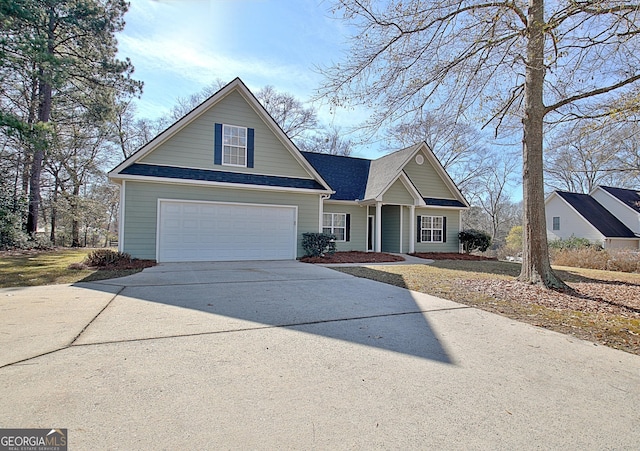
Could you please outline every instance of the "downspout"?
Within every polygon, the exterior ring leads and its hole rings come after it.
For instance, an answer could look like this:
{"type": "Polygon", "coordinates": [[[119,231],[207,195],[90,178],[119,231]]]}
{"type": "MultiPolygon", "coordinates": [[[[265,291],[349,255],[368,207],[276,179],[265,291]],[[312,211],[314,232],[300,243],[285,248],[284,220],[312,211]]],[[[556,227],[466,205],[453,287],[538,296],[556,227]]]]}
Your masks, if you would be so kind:
{"type": "Polygon", "coordinates": [[[119,224],[118,222],[118,252],[124,252],[124,244],[125,212],[125,187],[126,181],[122,180],[120,187],[119,224]]]}
{"type": "Polygon", "coordinates": [[[319,200],[319,227],[318,232],[322,234],[323,228],[323,217],[324,207],[323,209],[324,204],[324,200],[328,200],[331,196],[326,194],[321,194],[319,200]]]}

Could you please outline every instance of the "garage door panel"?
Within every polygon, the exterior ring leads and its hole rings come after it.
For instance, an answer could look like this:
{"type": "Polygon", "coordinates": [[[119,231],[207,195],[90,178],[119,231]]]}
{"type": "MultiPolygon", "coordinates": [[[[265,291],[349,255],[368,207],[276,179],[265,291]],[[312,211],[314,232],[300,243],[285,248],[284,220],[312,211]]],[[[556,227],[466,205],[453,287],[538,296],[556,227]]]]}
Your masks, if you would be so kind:
{"type": "Polygon", "coordinates": [[[160,201],[158,240],[158,260],[162,262],[177,261],[212,261],[274,259],[295,259],[295,233],[296,209],[292,207],[175,201],[160,201]]]}

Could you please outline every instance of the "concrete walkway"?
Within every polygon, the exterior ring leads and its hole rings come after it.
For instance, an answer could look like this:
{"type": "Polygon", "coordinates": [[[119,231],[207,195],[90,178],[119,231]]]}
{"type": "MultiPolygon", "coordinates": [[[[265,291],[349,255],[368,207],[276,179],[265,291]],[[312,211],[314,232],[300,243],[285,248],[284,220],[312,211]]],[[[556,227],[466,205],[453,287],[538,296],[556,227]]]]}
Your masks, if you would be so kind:
{"type": "Polygon", "coordinates": [[[579,340],[434,297],[296,262],[256,262],[244,263],[163,264],[129,277],[98,283],[0,290],[0,428],[36,427],[69,429],[69,449],[496,449],[637,449],[640,438],[640,357],[579,340]]]}

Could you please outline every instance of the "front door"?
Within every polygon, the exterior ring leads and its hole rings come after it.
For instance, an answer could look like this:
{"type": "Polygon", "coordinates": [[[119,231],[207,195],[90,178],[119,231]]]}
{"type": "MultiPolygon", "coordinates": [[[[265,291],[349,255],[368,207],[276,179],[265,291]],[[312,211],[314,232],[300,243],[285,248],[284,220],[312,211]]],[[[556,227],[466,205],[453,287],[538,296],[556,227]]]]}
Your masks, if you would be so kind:
{"type": "Polygon", "coordinates": [[[374,249],[375,225],[375,220],[374,222],[375,217],[371,215],[368,216],[367,229],[367,250],[369,251],[373,251],[374,249]]]}

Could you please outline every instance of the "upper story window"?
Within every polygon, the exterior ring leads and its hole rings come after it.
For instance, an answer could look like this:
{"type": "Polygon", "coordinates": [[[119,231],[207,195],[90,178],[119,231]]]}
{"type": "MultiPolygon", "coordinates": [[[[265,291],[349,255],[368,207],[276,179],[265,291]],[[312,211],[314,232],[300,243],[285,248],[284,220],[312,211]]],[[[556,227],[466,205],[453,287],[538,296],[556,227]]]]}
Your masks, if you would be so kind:
{"type": "Polygon", "coordinates": [[[240,166],[245,167],[247,166],[247,128],[229,125],[224,124],[222,128],[222,165],[240,166]]]}
{"type": "Polygon", "coordinates": [[[552,229],[555,230],[560,230],[560,217],[553,217],[552,222],[552,229]]]}

